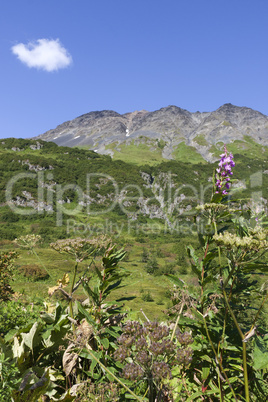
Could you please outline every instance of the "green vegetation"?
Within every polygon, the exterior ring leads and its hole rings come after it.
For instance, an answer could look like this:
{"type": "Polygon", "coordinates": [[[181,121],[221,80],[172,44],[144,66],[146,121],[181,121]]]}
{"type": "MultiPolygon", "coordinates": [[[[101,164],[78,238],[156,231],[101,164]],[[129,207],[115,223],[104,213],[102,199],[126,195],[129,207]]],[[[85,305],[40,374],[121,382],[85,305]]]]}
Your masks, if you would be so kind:
{"type": "Polygon", "coordinates": [[[223,121],[222,125],[227,127],[231,126],[231,123],[230,122],[225,120],[226,121],[223,121]]]}
{"type": "Polygon", "coordinates": [[[11,251],[3,253],[0,253],[0,301],[6,301],[10,299],[13,292],[11,288],[10,283],[13,278],[13,262],[16,254],[11,251]]]}
{"type": "Polygon", "coordinates": [[[140,165],[144,165],[145,162],[152,166],[156,165],[165,160],[162,156],[162,150],[165,144],[164,144],[163,140],[158,141],[147,139],[149,138],[141,137],[136,140],[132,140],[130,144],[126,143],[120,144],[113,144],[106,147],[106,149],[111,149],[113,152],[113,160],[121,160],[127,163],[131,162],[131,164],[140,165]],[[115,148],[117,147],[120,151],[115,148]]]}
{"type": "MultiPolygon", "coordinates": [[[[164,312],[164,319],[174,324],[171,330],[167,324],[160,324],[152,319],[151,305],[155,303],[153,309],[163,306],[162,300],[157,300],[152,287],[145,289],[145,280],[141,281],[139,294],[142,304],[139,322],[130,309],[123,309],[122,301],[128,303],[132,297],[129,291],[134,284],[131,257],[124,264],[130,264],[127,270],[120,266],[125,255],[124,250],[118,250],[105,238],[59,240],[50,246],[60,255],[64,253],[69,258],[70,269],[66,270],[55,286],[50,287],[44,304],[45,310],[37,318],[38,306],[33,302],[34,310],[25,309],[28,321],[24,314],[11,316],[4,305],[0,305],[0,314],[5,322],[0,340],[2,364],[0,374],[0,391],[3,398],[17,402],[28,399],[33,402],[41,400],[42,395],[58,400],[95,400],[100,391],[107,401],[113,393],[113,400],[142,400],[146,394],[148,401],[162,401],[165,394],[177,400],[212,396],[216,400],[236,400],[242,396],[246,401],[265,400],[267,389],[265,382],[268,362],[268,339],[256,335],[257,324],[261,334],[265,334],[266,326],[262,316],[267,296],[266,288],[260,285],[257,275],[265,275],[267,268],[264,256],[268,249],[266,220],[261,227],[249,210],[234,210],[235,201],[231,210],[222,195],[214,194],[210,202],[197,210],[198,218],[207,220],[207,234],[198,231],[199,247],[187,246],[188,262],[192,268],[191,276],[196,278],[195,282],[177,272],[165,275],[174,287],[168,287],[161,278],[162,286],[166,288],[166,297],[170,299],[169,309],[164,312]],[[83,289],[85,296],[73,298],[79,287],[83,289]],[[55,295],[61,295],[61,303],[52,304],[55,295]],[[65,378],[68,379],[68,387],[63,387],[65,378]],[[182,388],[182,378],[187,386],[182,388]]],[[[155,244],[147,254],[145,247],[141,249],[140,258],[154,268],[148,275],[158,275],[157,258],[167,260],[168,247],[155,244]]],[[[31,251],[37,243],[35,236],[25,236],[17,239],[16,243],[31,251]]],[[[0,256],[5,261],[6,253],[0,256]]]]}
{"type": "Polygon", "coordinates": [[[204,136],[205,135],[199,134],[201,135],[197,135],[194,139],[194,141],[198,144],[202,146],[208,146],[208,144],[204,136]]]}
{"type": "MultiPolygon", "coordinates": [[[[260,193],[264,200],[268,198],[267,163],[263,156],[252,158],[237,148],[232,189],[226,198],[217,191],[212,178],[215,167],[197,159],[195,154],[187,155],[188,147],[182,144],[181,153],[188,157],[184,160],[159,161],[155,166],[132,164],[84,150],[57,147],[54,143],[10,139],[0,142],[0,197],[0,399],[9,402],[73,401],[83,402],[99,400],[109,401],[141,400],[151,402],[168,400],[265,401],[267,393],[268,354],[267,321],[267,216],[256,211],[248,201],[260,193]],[[12,198],[22,197],[26,203],[29,192],[35,201],[42,195],[53,209],[39,212],[30,205],[31,215],[21,214],[6,205],[6,187],[10,179],[20,173],[33,173],[34,177],[26,176],[14,183],[12,198]],[[84,204],[73,214],[79,202],[78,188],[87,193],[86,174],[92,174],[90,185],[90,212],[84,204]],[[72,182],[60,194],[60,200],[47,186],[60,190],[72,182]],[[115,193],[119,200],[110,208],[115,193]],[[35,179],[39,171],[42,185],[35,179]],[[145,212],[144,205],[151,209],[145,212]]],[[[157,145],[159,152],[165,144],[157,145]]]]}
{"type": "Polygon", "coordinates": [[[224,144],[218,143],[217,142],[217,146],[213,145],[209,148],[209,153],[211,153],[214,157],[218,157],[219,153],[219,151],[222,151],[223,147],[224,144]]]}
{"type": "Polygon", "coordinates": [[[244,136],[244,141],[235,140],[234,142],[228,145],[228,149],[235,154],[239,154],[250,158],[253,159],[255,158],[261,160],[267,160],[268,147],[267,146],[263,146],[254,141],[251,137],[247,136],[244,136]]]}
{"type": "Polygon", "coordinates": [[[200,163],[207,163],[203,158],[196,150],[194,147],[189,146],[184,143],[186,142],[181,142],[173,153],[173,156],[176,161],[180,161],[184,162],[186,161],[189,163],[195,163],[193,164],[200,163]]]}

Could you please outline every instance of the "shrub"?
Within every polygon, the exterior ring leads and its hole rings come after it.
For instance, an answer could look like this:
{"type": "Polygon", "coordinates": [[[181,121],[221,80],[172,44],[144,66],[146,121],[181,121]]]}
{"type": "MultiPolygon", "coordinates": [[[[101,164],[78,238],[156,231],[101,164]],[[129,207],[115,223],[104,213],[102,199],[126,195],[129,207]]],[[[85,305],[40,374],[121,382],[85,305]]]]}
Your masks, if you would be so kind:
{"type": "Polygon", "coordinates": [[[159,265],[155,257],[151,257],[148,261],[145,267],[146,272],[150,274],[157,275],[159,269],[159,265]]]}
{"type": "Polygon", "coordinates": [[[26,265],[23,265],[17,268],[17,271],[25,277],[30,280],[35,281],[39,281],[47,279],[49,276],[47,272],[36,264],[30,264],[26,265]]]}
{"type": "Polygon", "coordinates": [[[142,300],[146,302],[153,302],[154,300],[150,292],[148,290],[147,292],[143,292],[141,296],[142,300]]]}
{"type": "Polygon", "coordinates": [[[0,324],[1,322],[0,331],[0,336],[3,337],[12,329],[21,327],[27,324],[32,320],[39,318],[39,309],[35,308],[33,304],[27,305],[16,300],[5,301],[5,303],[0,303],[0,324]]]}
{"type": "Polygon", "coordinates": [[[147,249],[145,248],[143,248],[142,251],[141,258],[141,262],[146,263],[148,262],[149,258],[149,253],[147,249]]]}
{"type": "Polygon", "coordinates": [[[166,263],[165,266],[159,268],[159,270],[157,272],[158,276],[159,275],[174,274],[175,273],[175,269],[176,265],[175,263],[166,263]]]}
{"type": "Polygon", "coordinates": [[[16,253],[12,251],[8,251],[10,252],[1,252],[0,255],[0,301],[4,301],[9,300],[13,292],[12,287],[11,289],[10,282],[12,281],[13,277],[13,272],[14,268],[13,263],[15,256],[16,258],[16,253]]]}
{"type": "Polygon", "coordinates": [[[0,219],[2,220],[0,221],[7,222],[12,222],[10,223],[18,222],[19,220],[19,219],[18,215],[14,213],[11,211],[7,211],[2,214],[1,215],[0,219]]]}
{"type": "Polygon", "coordinates": [[[4,353],[0,353],[0,365],[1,369],[0,374],[0,400],[4,402],[10,401],[13,400],[12,397],[12,391],[15,387],[19,385],[20,381],[19,374],[19,370],[17,367],[16,363],[10,359],[11,358],[6,357],[4,353]]]}

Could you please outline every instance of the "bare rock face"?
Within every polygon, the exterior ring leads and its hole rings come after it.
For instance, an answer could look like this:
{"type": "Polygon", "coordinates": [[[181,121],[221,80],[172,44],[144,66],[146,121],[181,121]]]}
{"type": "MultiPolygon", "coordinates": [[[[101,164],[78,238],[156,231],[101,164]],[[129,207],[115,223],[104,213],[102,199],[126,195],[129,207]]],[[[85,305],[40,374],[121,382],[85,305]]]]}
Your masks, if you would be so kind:
{"type": "Polygon", "coordinates": [[[208,151],[211,146],[221,143],[227,144],[236,140],[243,140],[246,136],[251,137],[255,142],[268,146],[268,117],[255,110],[245,107],[238,107],[228,103],[212,112],[197,112],[193,113],[175,106],[169,106],[150,113],[144,110],[127,113],[122,115],[113,111],[108,110],[91,112],[66,122],[51,130],[34,138],[53,142],[65,146],[86,146],[100,153],[113,153],[108,148],[110,144],[117,143],[117,145],[130,143],[133,139],[144,138],[155,140],[163,140],[162,157],[172,159],[172,153],[177,145],[182,142],[195,148],[208,162],[213,160],[208,151]]]}

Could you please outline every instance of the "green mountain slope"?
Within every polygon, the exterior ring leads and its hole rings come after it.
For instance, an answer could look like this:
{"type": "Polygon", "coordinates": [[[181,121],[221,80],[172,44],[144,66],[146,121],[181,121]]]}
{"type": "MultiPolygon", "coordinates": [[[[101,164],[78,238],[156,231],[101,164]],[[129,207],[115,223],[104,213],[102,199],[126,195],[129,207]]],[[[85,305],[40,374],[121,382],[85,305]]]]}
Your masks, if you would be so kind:
{"type": "MultiPolygon", "coordinates": [[[[48,242],[56,237],[67,237],[96,231],[117,234],[124,231],[141,231],[140,226],[155,222],[166,230],[172,228],[173,223],[184,222],[192,214],[191,207],[209,200],[211,192],[213,170],[217,164],[210,164],[196,156],[196,152],[187,147],[181,148],[178,153],[183,160],[163,160],[156,152],[153,164],[149,154],[145,155],[140,152],[142,157],[138,160],[139,152],[135,153],[137,159],[132,160],[133,153],[124,161],[82,149],[61,147],[52,142],[37,140],[8,139],[1,140],[0,147],[0,220],[1,224],[0,233],[1,238],[13,239],[20,232],[26,233],[31,230],[46,237],[48,242]],[[71,220],[71,228],[68,233],[68,224],[71,220]]],[[[235,155],[236,166],[234,170],[233,192],[244,198],[261,197],[264,205],[268,197],[268,170],[266,152],[261,152],[257,145],[251,144],[248,138],[249,149],[235,155]]],[[[147,152],[146,148],[142,151],[147,152]]]]}

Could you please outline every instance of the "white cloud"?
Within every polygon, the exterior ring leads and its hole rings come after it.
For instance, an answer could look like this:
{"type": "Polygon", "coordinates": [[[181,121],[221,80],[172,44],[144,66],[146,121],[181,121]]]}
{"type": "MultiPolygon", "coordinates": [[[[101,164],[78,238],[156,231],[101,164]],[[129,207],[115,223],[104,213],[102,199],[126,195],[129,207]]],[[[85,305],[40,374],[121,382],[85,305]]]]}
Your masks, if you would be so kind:
{"type": "Polygon", "coordinates": [[[15,45],[11,48],[12,52],[17,56],[19,60],[31,68],[35,68],[44,70],[50,72],[65,68],[70,65],[72,61],[72,57],[64,47],[60,43],[59,39],[54,40],[44,39],[39,39],[35,42],[30,42],[27,44],[20,43],[15,45]]]}

